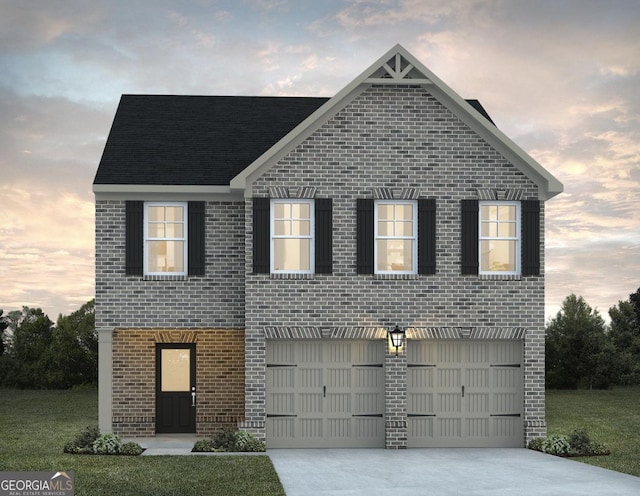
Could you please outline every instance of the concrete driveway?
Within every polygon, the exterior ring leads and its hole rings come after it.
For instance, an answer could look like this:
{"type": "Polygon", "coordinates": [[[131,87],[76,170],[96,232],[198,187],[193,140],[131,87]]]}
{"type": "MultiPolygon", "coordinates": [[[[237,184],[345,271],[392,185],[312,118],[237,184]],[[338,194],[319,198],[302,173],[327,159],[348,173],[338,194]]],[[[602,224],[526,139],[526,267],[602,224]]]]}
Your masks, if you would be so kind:
{"type": "Polygon", "coordinates": [[[478,495],[505,496],[551,495],[556,496],[640,496],[640,478],[525,449],[414,449],[408,450],[342,449],[304,450],[273,449],[268,452],[288,496],[374,496],[378,495],[393,496],[451,496],[455,495],[474,496],[478,495]]]}

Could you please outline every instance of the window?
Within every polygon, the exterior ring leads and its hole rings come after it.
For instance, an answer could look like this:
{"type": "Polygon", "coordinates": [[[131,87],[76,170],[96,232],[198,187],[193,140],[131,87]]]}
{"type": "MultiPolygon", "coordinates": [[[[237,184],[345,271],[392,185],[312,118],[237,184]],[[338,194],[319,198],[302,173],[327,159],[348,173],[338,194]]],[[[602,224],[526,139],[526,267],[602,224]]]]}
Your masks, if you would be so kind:
{"type": "Polygon", "coordinates": [[[187,271],[187,203],[145,203],[144,208],[144,274],[149,275],[160,275],[165,274],[186,275],[187,271]]]}
{"type": "Polygon", "coordinates": [[[314,234],[315,230],[314,221],[314,200],[288,200],[272,200],[270,217],[271,231],[271,272],[292,273],[314,273],[314,234]]]}
{"type": "Polygon", "coordinates": [[[520,235],[521,231],[520,224],[520,202],[479,202],[479,255],[480,261],[479,274],[520,274],[520,235]]]}
{"type": "Polygon", "coordinates": [[[375,234],[374,255],[375,265],[375,273],[416,273],[417,245],[417,201],[375,201],[375,208],[374,218],[375,234]]]}

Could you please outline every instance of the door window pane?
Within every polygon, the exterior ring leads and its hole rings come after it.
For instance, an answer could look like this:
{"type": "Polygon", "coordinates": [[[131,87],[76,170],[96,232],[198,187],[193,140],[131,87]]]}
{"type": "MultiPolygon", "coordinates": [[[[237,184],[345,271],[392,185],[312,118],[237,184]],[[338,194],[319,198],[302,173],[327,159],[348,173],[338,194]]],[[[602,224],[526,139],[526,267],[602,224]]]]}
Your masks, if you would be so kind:
{"type": "Polygon", "coordinates": [[[191,365],[190,361],[191,355],[189,349],[161,349],[161,392],[181,392],[190,391],[191,385],[191,365]]]}

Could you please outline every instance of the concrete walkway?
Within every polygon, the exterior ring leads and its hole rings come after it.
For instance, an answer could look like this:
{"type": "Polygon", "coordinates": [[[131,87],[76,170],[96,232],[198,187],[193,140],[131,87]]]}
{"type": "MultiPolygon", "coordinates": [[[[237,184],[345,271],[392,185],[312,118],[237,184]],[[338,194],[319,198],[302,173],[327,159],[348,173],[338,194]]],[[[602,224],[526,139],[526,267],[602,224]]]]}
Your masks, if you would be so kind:
{"type": "Polygon", "coordinates": [[[409,496],[480,496],[636,496],[640,495],[640,478],[525,449],[426,449],[394,450],[358,449],[296,450],[274,449],[268,452],[288,496],[374,496],[378,495],[409,496]]]}

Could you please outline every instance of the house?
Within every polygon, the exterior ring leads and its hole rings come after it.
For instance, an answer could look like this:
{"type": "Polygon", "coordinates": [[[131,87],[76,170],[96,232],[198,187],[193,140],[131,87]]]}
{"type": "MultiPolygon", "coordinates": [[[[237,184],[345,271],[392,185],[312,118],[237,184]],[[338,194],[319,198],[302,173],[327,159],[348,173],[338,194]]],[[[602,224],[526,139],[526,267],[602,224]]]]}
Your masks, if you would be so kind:
{"type": "Polygon", "coordinates": [[[544,202],[563,191],[560,183],[496,127],[478,101],[463,99],[398,44],[332,98],[166,96],[124,95],[120,102],[93,185],[96,201],[96,324],[99,334],[99,417],[101,430],[134,437],[185,431],[207,436],[222,426],[237,426],[265,439],[268,447],[483,447],[522,446],[530,439],[545,435],[544,386],[544,202]],[[392,346],[389,330],[405,331],[401,347],[392,346]]]}

